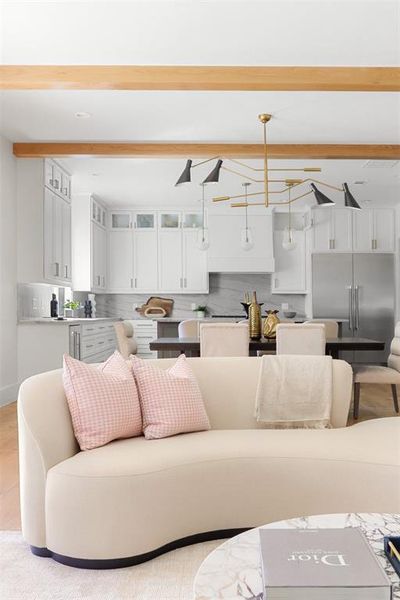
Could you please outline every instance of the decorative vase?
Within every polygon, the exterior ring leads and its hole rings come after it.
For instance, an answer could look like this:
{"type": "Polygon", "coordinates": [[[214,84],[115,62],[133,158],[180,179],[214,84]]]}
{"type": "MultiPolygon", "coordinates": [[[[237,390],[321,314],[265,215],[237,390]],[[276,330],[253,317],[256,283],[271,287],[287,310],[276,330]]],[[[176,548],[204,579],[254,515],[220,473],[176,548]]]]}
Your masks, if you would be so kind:
{"type": "Polygon", "coordinates": [[[64,308],[64,316],[67,318],[73,318],[73,310],[71,309],[66,308],[65,310],[64,308]]]}
{"type": "Polygon", "coordinates": [[[199,319],[204,319],[205,317],[205,311],[196,311],[197,317],[199,319]]]}
{"type": "Polygon", "coordinates": [[[257,301],[256,292],[253,292],[253,296],[252,301],[249,306],[249,335],[250,339],[255,340],[259,340],[261,337],[261,308],[257,301]]]}
{"type": "Polygon", "coordinates": [[[265,338],[272,339],[276,338],[276,327],[280,321],[277,315],[279,311],[277,310],[267,310],[267,316],[264,321],[263,334],[265,338]]]}

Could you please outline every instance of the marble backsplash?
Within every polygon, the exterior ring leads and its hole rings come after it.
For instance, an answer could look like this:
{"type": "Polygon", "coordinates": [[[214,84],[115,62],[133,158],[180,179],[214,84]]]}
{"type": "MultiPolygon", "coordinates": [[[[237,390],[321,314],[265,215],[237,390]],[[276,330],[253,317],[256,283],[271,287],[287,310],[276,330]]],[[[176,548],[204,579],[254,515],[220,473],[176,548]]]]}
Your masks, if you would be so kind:
{"type": "MultiPolygon", "coordinates": [[[[245,291],[257,291],[258,301],[264,303],[263,309],[268,308],[281,310],[281,303],[288,303],[290,309],[296,311],[300,317],[305,314],[305,295],[283,295],[271,294],[271,275],[265,274],[210,274],[208,294],[192,294],[162,295],[174,299],[174,306],[173,317],[182,318],[192,317],[191,304],[207,305],[209,315],[241,315],[243,310],[241,304],[245,291]]],[[[134,310],[134,304],[141,305],[147,301],[149,294],[96,294],[97,317],[116,317],[128,319],[140,316],[134,310]]]]}

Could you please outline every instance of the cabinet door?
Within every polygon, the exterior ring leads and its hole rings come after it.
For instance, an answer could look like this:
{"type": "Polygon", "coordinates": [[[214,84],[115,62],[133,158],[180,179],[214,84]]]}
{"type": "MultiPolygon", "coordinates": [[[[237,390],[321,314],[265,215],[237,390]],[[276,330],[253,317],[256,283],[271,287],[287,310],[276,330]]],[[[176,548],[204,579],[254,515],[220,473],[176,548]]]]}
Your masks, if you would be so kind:
{"type": "Polygon", "coordinates": [[[133,235],[131,229],[126,231],[110,231],[108,239],[109,243],[108,248],[108,283],[109,291],[114,292],[131,292],[133,288],[133,235]]]}
{"type": "Polygon", "coordinates": [[[313,214],[313,252],[329,252],[332,248],[332,208],[320,208],[318,209],[314,209],[313,214]]]}
{"type": "Polygon", "coordinates": [[[59,197],[55,195],[52,195],[53,205],[53,242],[53,253],[54,273],[56,278],[63,278],[62,266],[63,262],[63,207],[64,201],[59,197]]]}
{"type": "Polygon", "coordinates": [[[166,292],[183,292],[182,261],[182,233],[180,229],[176,230],[161,229],[159,232],[159,247],[158,251],[159,263],[159,290],[161,293],[166,292]]]}
{"type": "Polygon", "coordinates": [[[296,245],[294,249],[289,251],[282,247],[284,236],[284,231],[274,231],[274,238],[275,272],[272,276],[272,293],[306,293],[306,266],[305,233],[302,231],[292,231],[292,235],[296,245]]]}
{"type": "Polygon", "coordinates": [[[119,230],[124,229],[130,229],[132,226],[132,220],[130,212],[114,211],[110,213],[110,225],[111,229],[115,229],[119,230]]]}
{"type": "Polygon", "coordinates": [[[68,202],[62,201],[62,279],[69,281],[71,280],[71,264],[72,260],[71,253],[71,207],[68,202]]]}
{"type": "MultiPolygon", "coordinates": [[[[134,286],[136,291],[154,293],[158,288],[158,263],[157,240],[157,231],[150,228],[148,229],[144,228],[142,229],[136,229],[134,235],[134,249],[133,253],[134,261],[134,286]]],[[[168,245],[164,243],[164,249],[168,245]]],[[[174,260],[170,256],[170,260],[174,260]]],[[[172,235],[174,236],[175,231],[172,235]]],[[[166,235],[170,233],[169,231],[166,235]]]]}
{"type": "Polygon", "coordinates": [[[199,249],[198,244],[198,229],[187,229],[183,231],[183,287],[185,292],[192,293],[208,292],[207,252],[199,249]]]}
{"type": "Polygon", "coordinates": [[[373,209],[374,233],[373,237],[374,241],[374,250],[378,252],[386,252],[390,253],[394,252],[395,246],[395,217],[393,209],[386,209],[373,209]]]}
{"type": "Polygon", "coordinates": [[[95,223],[92,223],[92,287],[99,290],[105,288],[105,264],[106,260],[105,253],[105,246],[104,239],[105,231],[100,226],[95,223]]]}
{"type": "Polygon", "coordinates": [[[44,179],[45,185],[49,187],[53,187],[53,165],[52,161],[46,159],[44,162],[44,179]]]}
{"type": "MultiPolygon", "coordinates": [[[[100,286],[102,290],[105,290],[107,286],[107,280],[106,276],[107,266],[107,235],[105,230],[101,229],[100,237],[101,241],[100,268],[101,282],[100,286]]],[[[105,221],[105,215],[104,217],[104,223],[105,221]]]]}
{"type": "Polygon", "coordinates": [[[338,252],[352,252],[352,210],[347,208],[334,208],[332,211],[332,232],[333,246],[332,250],[338,252]]]}
{"type": "Polygon", "coordinates": [[[353,218],[353,246],[354,252],[371,252],[374,246],[373,241],[373,211],[368,209],[365,209],[354,211],[353,218]]]}
{"type": "Polygon", "coordinates": [[[52,280],[56,275],[56,267],[54,263],[53,256],[53,195],[49,190],[45,190],[44,197],[44,209],[43,213],[44,217],[43,223],[44,231],[43,249],[44,255],[44,278],[47,280],[52,280]]]}

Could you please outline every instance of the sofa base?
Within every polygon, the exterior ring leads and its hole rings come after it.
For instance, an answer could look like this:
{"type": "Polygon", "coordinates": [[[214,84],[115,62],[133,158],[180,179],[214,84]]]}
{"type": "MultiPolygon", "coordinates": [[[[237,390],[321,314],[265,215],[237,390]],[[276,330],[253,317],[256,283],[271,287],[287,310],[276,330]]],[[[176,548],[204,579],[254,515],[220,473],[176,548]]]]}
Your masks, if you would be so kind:
{"type": "Polygon", "coordinates": [[[83,559],[71,557],[52,552],[51,550],[31,545],[31,552],[36,556],[50,558],[62,564],[76,568],[101,570],[106,569],[113,569],[129,567],[143,563],[170,551],[190,545],[203,542],[233,537],[250,529],[252,527],[219,530],[196,534],[171,542],[155,550],[142,554],[130,557],[110,559],[83,559]]]}

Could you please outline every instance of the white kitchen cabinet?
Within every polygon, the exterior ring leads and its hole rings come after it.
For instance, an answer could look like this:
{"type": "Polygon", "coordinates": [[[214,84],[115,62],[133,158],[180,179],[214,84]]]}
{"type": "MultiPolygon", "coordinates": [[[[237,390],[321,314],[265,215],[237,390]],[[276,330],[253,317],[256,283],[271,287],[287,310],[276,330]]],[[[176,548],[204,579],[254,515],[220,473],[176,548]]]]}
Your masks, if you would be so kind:
{"type": "Polygon", "coordinates": [[[51,159],[45,159],[44,164],[44,185],[54,192],[65,198],[70,199],[71,195],[71,177],[69,173],[55,161],[51,159]]]}
{"type": "Polygon", "coordinates": [[[43,253],[44,275],[46,281],[60,285],[65,284],[70,284],[71,280],[71,212],[70,203],[59,196],[46,189],[44,193],[43,207],[43,253]]]}
{"type": "Polygon", "coordinates": [[[18,159],[17,164],[17,227],[18,281],[24,283],[45,283],[67,286],[71,284],[71,238],[70,215],[70,199],[60,194],[60,190],[50,185],[55,173],[61,183],[62,168],[55,171],[55,162],[39,159],[18,159]]]}
{"type": "Polygon", "coordinates": [[[184,291],[190,291],[190,293],[203,293],[208,291],[207,253],[198,249],[198,239],[199,229],[183,229],[183,267],[182,274],[184,291]]]}
{"type": "Polygon", "coordinates": [[[393,209],[387,208],[377,209],[364,209],[353,213],[353,238],[354,252],[364,253],[369,252],[386,252],[390,253],[394,252],[395,242],[395,217],[393,209]]]}
{"type": "Polygon", "coordinates": [[[72,217],[73,277],[72,286],[75,291],[82,291],[105,292],[107,288],[107,232],[105,227],[106,219],[106,211],[103,205],[89,194],[83,194],[72,197],[72,217]]]}
{"type": "Polygon", "coordinates": [[[293,230],[292,235],[296,244],[293,250],[285,250],[282,246],[285,231],[274,231],[274,237],[275,272],[272,276],[272,293],[277,294],[303,294],[307,293],[306,269],[306,243],[305,232],[293,230]]]}
{"type": "Polygon", "coordinates": [[[157,230],[150,228],[140,228],[134,230],[133,243],[133,255],[134,291],[142,293],[151,293],[158,289],[158,275],[159,271],[158,264],[158,245],[157,230]]]}
{"type": "Polygon", "coordinates": [[[127,230],[111,230],[108,235],[108,288],[116,293],[132,293],[134,286],[133,263],[133,239],[132,230],[128,228],[127,230]]]}
{"type": "Polygon", "coordinates": [[[148,319],[137,319],[133,321],[134,336],[137,343],[137,356],[144,359],[152,359],[157,358],[157,351],[151,351],[149,347],[150,342],[158,337],[157,334],[157,321],[148,319]]]}
{"type": "Polygon", "coordinates": [[[159,277],[159,290],[164,293],[183,292],[182,255],[182,230],[173,228],[169,229],[163,228],[159,230],[158,240],[159,244],[158,253],[159,277]]]}
{"type": "Polygon", "coordinates": [[[345,208],[325,208],[317,208],[313,210],[313,231],[314,235],[313,248],[314,252],[352,252],[352,210],[345,208]]]}
{"type": "Polygon", "coordinates": [[[92,272],[92,287],[93,291],[104,291],[106,288],[106,269],[107,255],[106,232],[98,223],[92,221],[92,263],[93,267],[92,272]]]}
{"type": "Polygon", "coordinates": [[[132,213],[129,211],[110,211],[110,230],[128,230],[132,228],[132,213]]]}
{"type": "Polygon", "coordinates": [[[250,273],[265,273],[274,271],[272,215],[266,211],[261,214],[248,214],[248,224],[253,241],[253,247],[246,251],[241,246],[241,238],[245,225],[245,216],[232,209],[231,213],[225,214],[208,214],[209,240],[210,244],[208,252],[208,272],[250,273]]]}
{"type": "Polygon", "coordinates": [[[71,280],[72,268],[71,270],[72,262],[71,231],[71,207],[70,203],[63,200],[62,203],[62,277],[66,280],[70,282],[71,280]]]}

